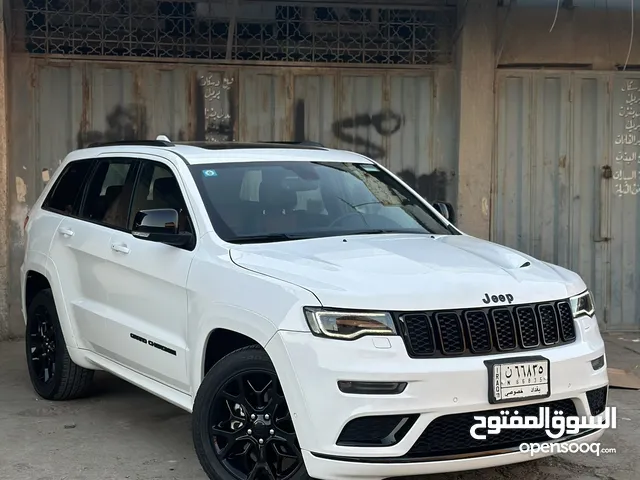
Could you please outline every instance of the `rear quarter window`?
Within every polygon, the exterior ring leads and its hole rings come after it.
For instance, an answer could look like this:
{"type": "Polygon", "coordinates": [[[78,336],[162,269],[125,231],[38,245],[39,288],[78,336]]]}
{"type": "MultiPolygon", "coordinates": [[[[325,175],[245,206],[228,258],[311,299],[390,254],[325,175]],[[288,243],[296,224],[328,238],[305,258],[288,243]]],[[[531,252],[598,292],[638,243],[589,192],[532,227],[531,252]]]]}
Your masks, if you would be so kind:
{"type": "Polygon", "coordinates": [[[74,215],[78,213],[81,199],[85,184],[93,164],[93,160],[80,160],[69,163],[59,177],[49,193],[43,204],[44,209],[67,215],[74,215]]]}

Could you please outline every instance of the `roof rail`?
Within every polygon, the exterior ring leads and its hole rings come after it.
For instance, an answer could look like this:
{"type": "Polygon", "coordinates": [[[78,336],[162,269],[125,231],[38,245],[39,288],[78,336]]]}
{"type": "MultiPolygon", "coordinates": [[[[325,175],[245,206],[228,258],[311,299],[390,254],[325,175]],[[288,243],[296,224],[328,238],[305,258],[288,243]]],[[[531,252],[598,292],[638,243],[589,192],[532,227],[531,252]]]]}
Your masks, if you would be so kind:
{"type": "Polygon", "coordinates": [[[121,141],[103,142],[97,142],[89,144],[87,148],[103,147],[110,146],[146,146],[167,147],[171,147],[175,145],[172,142],[163,140],[119,140],[121,141]]]}
{"type": "Polygon", "coordinates": [[[326,148],[325,146],[318,142],[308,141],[304,140],[306,141],[271,141],[261,142],[264,143],[275,144],[286,145],[297,146],[295,145],[302,146],[306,146],[315,147],[326,148]]]}
{"type": "Polygon", "coordinates": [[[301,149],[313,149],[326,150],[326,148],[320,144],[312,142],[237,142],[233,141],[229,142],[216,142],[196,141],[194,142],[176,142],[176,145],[181,145],[192,146],[212,150],[237,149],[274,149],[278,148],[301,149]]]}

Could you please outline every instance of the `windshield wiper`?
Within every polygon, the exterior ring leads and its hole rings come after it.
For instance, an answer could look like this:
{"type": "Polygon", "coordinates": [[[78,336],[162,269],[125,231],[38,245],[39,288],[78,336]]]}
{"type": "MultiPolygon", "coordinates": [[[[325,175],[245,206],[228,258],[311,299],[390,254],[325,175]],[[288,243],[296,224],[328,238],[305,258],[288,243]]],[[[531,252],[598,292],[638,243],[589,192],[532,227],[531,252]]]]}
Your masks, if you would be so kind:
{"type": "Polygon", "coordinates": [[[359,230],[340,232],[335,235],[342,235],[346,236],[351,235],[382,234],[412,234],[429,235],[432,233],[425,231],[410,230],[396,229],[371,229],[367,230],[359,230]]]}
{"type": "Polygon", "coordinates": [[[274,233],[272,234],[252,235],[235,237],[233,240],[229,240],[229,243],[264,243],[284,241],[295,240],[299,239],[308,238],[306,236],[278,233],[274,233]]]}

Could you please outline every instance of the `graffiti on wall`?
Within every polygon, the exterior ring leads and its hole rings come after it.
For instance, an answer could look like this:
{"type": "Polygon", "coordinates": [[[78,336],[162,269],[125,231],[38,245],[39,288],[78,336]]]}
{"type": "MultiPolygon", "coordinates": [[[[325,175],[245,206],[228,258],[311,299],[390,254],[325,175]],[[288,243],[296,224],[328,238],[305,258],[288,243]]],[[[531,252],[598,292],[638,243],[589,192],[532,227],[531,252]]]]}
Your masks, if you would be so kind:
{"type": "Polygon", "coordinates": [[[196,129],[195,134],[195,140],[211,142],[233,141],[235,137],[234,129],[236,112],[236,94],[233,77],[222,76],[218,74],[208,74],[199,76],[195,88],[196,129]]]}
{"type": "MultiPolygon", "coordinates": [[[[129,105],[116,105],[105,117],[105,126],[104,130],[93,130],[85,131],[82,125],[77,134],[76,138],[77,148],[84,148],[93,143],[150,139],[149,135],[153,134],[154,139],[157,134],[154,132],[149,132],[147,111],[144,105],[134,103],[129,105]]],[[[183,141],[185,138],[184,130],[180,130],[175,138],[179,141],[183,141]]],[[[168,135],[173,139],[172,132],[158,132],[168,135]]]]}
{"type": "Polygon", "coordinates": [[[435,168],[430,174],[423,174],[417,177],[411,169],[406,169],[396,173],[399,177],[416,191],[429,202],[440,201],[447,201],[448,197],[447,192],[447,187],[451,177],[454,173],[449,174],[446,172],[435,168]]]}
{"type": "Polygon", "coordinates": [[[620,197],[630,195],[634,196],[640,194],[640,179],[639,170],[640,158],[638,154],[638,147],[640,147],[640,113],[637,108],[640,103],[640,86],[632,79],[626,81],[621,90],[625,95],[622,104],[619,109],[618,116],[624,121],[624,133],[616,136],[614,140],[614,149],[616,167],[613,173],[614,185],[614,193],[620,197]]]}
{"type": "Polygon", "coordinates": [[[333,123],[332,130],[335,137],[341,141],[352,145],[355,150],[374,159],[380,159],[386,156],[386,152],[382,145],[377,144],[361,133],[362,129],[369,130],[377,133],[382,137],[389,137],[398,132],[404,124],[404,117],[401,115],[389,110],[384,110],[372,115],[367,113],[339,120],[333,123]]]}
{"type": "MultiPolygon", "coordinates": [[[[379,136],[381,140],[399,133],[405,124],[405,119],[402,114],[389,110],[383,110],[373,114],[365,113],[337,120],[332,123],[331,130],[335,139],[347,145],[351,149],[366,156],[378,161],[387,158],[387,151],[384,146],[384,142],[377,143],[371,138],[371,134],[379,136]]],[[[430,173],[417,176],[412,169],[405,169],[395,173],[428,201],[442,201],[447,199],[447,189],[451,174],[436,168],[430,173]]],[[[294,113],[294,141],[319,141],[309,137],[306,131],[305,119],[306,111],[304,99],[298,99],[295,104],[294,113]]]]}
{"type": "Polygon", "coordinates": [[[93,143],[102,142],[110,142],[124,140],[134,140],[147,138],[147,122],[146,109],[143,105],[135,104],[126,106],[120,105],[115,106],[105,117],[105,130],[94,130],[86,131],[81,127],[77,135],[77,144],[78,148],[83,148],[93,143]]]}
{"type": "MultiPolygon", "coordinates": [[[[237,136],[235,125],[238,109],[236,85],[234,78],[218,73],[199,75],[195,88],[195,140],[213,142],[234,141],[237,136]]],[[[389,110],[383,110],[372,114],[365,113],[339,119],[331,124],[331,133],[336,141],[357,152],[377,160],[389,158],[385,140],[399,133],[405,125],[405,117],[400,113],[389,110]]],[[[80,129],[77,135],[77,148],[83,148],[92,143],[147,139],[160,133],[166,134],[173,139],[171,132],[150,132],[148,125],[148,113],[144,105],[135,103],[128,105],[117,105],[105,116],[105,128],[101,130],[90,130],[80,129]]],[[[430,201],[444,200],[448,198],[448,186],[454,174],[436,169],[429,173],[417,175],[413,169],[405,169],[396,173],[422,196],[430,201]]],[[[320,139],[309,138],[305,123],[305,101],[299,98],[294,105],[294,141],[319,141],[320,139]]],[[[184,131],[180,130],[175,138],[179,141],[186,140],[184,131]]]]}

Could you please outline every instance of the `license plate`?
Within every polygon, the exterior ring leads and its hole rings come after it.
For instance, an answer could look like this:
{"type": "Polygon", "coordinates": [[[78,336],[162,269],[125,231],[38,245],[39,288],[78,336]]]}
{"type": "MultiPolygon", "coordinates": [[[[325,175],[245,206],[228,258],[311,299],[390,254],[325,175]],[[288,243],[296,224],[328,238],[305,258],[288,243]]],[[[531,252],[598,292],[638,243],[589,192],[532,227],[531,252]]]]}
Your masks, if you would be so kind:
{"type": "Polygon", "coordinates": [[[488,360],[484,362],[488,369],[489,385],[489,402],[493,404],[499,403],[514,402],[531,399],[550,397],[550,369],[549,360],[540,356],[530,357],[514,358],[495,360],[488,360]]]}

